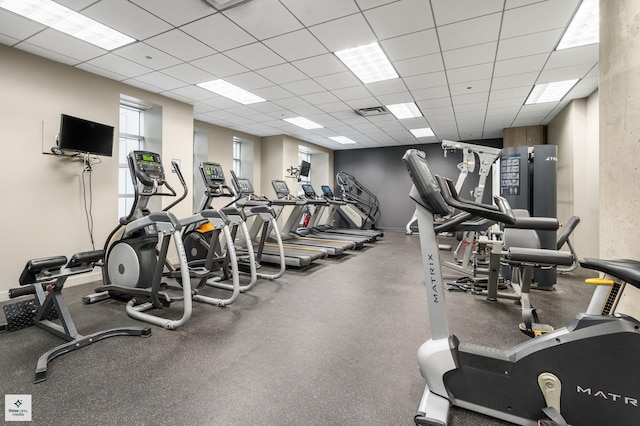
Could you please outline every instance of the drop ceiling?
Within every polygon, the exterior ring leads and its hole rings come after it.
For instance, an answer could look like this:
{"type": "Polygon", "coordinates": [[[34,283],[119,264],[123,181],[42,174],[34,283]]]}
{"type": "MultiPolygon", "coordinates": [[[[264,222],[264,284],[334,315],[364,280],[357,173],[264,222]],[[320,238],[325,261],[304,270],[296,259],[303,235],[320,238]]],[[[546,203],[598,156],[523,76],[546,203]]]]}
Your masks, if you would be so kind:
{"type": "Polygon", "coordinates": [[[439,142],[443,139],[466,140],[501,138],[504,128],[546,124],[572,99],[585,98],[598,88],[598,44],[558,51],[554,50],[581,0],[254,0],[219,13],[202,0],[56,0],[60,3],[134,38],[136,42],[109,52],[4,10],[0,10],[0,43],[193,105],[195,119],[258,136],[285,134],[335,150],[439,142]],[[363,85],[335,56],[334,51],[378,41],[400,78],[363,85]],[[561,101],[525,106],[525,101],[534,84],[573,79],[581,79],[561,101]],[[202,89],[195,84],[221,78],[268,100],[246,106],[202,89]],[[354,110],[414,101],[424,117],[400,120],[389,114],[363,117],[354,110]],[[282,120],[301,115],[325,127],[306,131],[282,120]],[[408,129],[431,127],[436,136],[416,139],[408,129]],[[343,146],[328,137],[345,136],[357,143],[343,146]]]}

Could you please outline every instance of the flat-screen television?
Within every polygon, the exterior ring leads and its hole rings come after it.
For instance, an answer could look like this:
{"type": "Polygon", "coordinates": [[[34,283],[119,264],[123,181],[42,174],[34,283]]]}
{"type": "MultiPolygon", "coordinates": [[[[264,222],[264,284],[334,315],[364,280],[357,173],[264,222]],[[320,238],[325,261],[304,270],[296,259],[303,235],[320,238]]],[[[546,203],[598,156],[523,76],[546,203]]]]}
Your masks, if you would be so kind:
{"type": "Polygon", "coordinates": [[[62,113],[57,143],[60,150],[86,153],[104,156],[112,156],[114,133],[114,127],[107,125],[63,114],[62,113]]]}
{"type": "Polygon", "coordinates": [[[299,174],[302,176],[308,177],[309,176],[310,168],[311,164],[308,162],[304,160],[301,161],[301,162],[299,174]]]}

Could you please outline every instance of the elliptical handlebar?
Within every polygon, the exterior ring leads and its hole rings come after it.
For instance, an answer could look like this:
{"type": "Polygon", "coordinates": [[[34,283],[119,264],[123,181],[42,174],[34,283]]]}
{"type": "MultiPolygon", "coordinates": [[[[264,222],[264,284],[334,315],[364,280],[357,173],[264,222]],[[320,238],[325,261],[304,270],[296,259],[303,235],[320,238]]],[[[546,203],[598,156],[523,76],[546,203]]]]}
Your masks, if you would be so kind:
{"type": "MultiPolygon", "coordinates": [[[[179,163],[176,159],[171,161],[172,170],[176,173],[181,184],[183,188],[183,194],[173,202],[169,205],[162,210],[164,211],[168,211],[187,197],[189,191],[185,180],[180,168],[179,163]]],[[[176,194],[175,190],[173,189],[165,179],[163,183],[168,190],[175,196],[176,194]]],[[[171,194],[155,194],[158,195],[169,195],[171,194]]]]}

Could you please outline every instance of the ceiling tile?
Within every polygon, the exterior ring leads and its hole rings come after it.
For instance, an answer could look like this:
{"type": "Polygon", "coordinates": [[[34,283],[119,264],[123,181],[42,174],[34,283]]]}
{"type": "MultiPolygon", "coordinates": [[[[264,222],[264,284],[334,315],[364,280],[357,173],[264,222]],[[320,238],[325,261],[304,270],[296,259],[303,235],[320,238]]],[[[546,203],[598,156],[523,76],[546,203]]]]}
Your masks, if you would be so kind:
{"type": "Polygon", "coordinates": [[[7,11],[0,9],[0,34],[3,34],[12,38],[22,40],[27,38],[46,28],[45,26],[28,19],[7,11]]]}
{"type": "Polygon", "coordinates": [[[261,40],[272,37],[302,28],[304,26],[277,0],[261,0],[247,3],[241,7],[228,9],[223,13],[229,18],[256,38],[261,40]]]}
{"type": "Polygon", "coordinates": [[[344,101],[363,98],[371,96],[370,92],[363,86],[361,85],[352,87],[333,90],[332,93],[342,100],[344,101]]]}
{"type": "Polygon", "coordinates": [[[370,96],[365,98],[344,101],[353,109],[357,109],[374,107],[379,106],[379,101],[375,98],[370,96]]]}
{"type": "Polygon", "coordinates": [[[447,78],[445,72],[441,71],[437,72],[417,75],[409,77],[403,79],[407,87],[411,90],[415,90],[448,85],[447,84],[447,78]]]}
{"type": "Polygon", "coordinates": [[[505,11],[501,31],[501,37],[507,38],[550,30],[564,27],[570,20],[577,6],[579,0],[549,0],[547,1],[505,11]]]}
{"type": "Polygon", "coordinates": [[[403,92],[407,92],[407,88],[405,84],[402,79],[397,78],[394,79],[377,82],[366,84],[365,85],[369,92],[375,96],[403,92]]]}
{"type": "Polygon", "coordinates": [[[392,3],[363,12],[366,19],[373,29],[378,39],[382,40],[423,30],[435,27],[434,26],[433,20],[429,3],[423,0],[403,0],[403,1],[392,3]]]}
{"type": "Polygon", "coordinates": [[[559,41],[563,31],[562,29],[556,29],[547,31],[510,38],[501,38],[499,42],[497,60],[522,57],[530,55],[540,54],[542,53],[548,56],[549,51],[553,50],[559,41]]]}
{"type": "Polygon", "coordinates": [[[525,86],[529,85],[531,88],[539,75],[539,72],[531,72],[527,73],[500,77],[494,77],[492,84],[492,90],[503,89],[525,86]]]}
{"type": "Polygon", "coordinates": [[[213,74],[208,73],[201,69],[187,63],[183,63],[172,67],[162,69],[162,73],[163,73],[186,82],[191,84],[195,84],[217,79],[218,77],[213,74]]]}
{"type": "Polygon", "coordinates": [[[579,79],[585,76],[589,71],[591,67],[591,64],[580,64],[570,67],[556,68],[542,71],[536,81],[536,84],[575,79],[579,79]]]}
{"type": "Polygon", "coordinates": [[[361,10],[365,10],[380,6],[397,1],[398,0],[356,0],[357,3],[361,10]]]}
{"type": "Polygon", "coordinates": [[[520,74],[532,72],[540,72],[547,62],[548,54],[540,54],[536,55],[499,61],[495,62],[494,77],[499,77],[517,74],[520,74]]]}
{"type": "Polygon", "coordinates": [[[498,36],[502,17],[502,13],[498,13],[467,20],[462,22],[437,27],[438,36],[443,51],[455,49],[494,41],[498,40],[498,36]]]}
{"type": "Polygon", "coordinates": [[[482,92],[488,92],[491,87],[491,79],[485,79],[483,80],[477,80],[470,82],[452,84],[449,86],[449,90],[452,96],[456,96],[461,95],[482,92]]]}
{"type": "Polygon", "coordinates": [[[412,102],[416,100],[409,91],[405,91],[403,92],[386,94],[382,95],[377,95],[375,96],[379,103],[383,105],[390,105],[402,103],[412,102]]]}
{"type": "Polygon", "coordinates": [[[328,53],[326,49],[306,28],[263,41],[267,46],[284,58],[289,61],[293,61],[328,53]]]}
{"type": "Polygon", "coordinates": [[[448,70],[446,72],[449,84],[468,82],[476,80],[491,78],[493,70],[493,64],[482,64],[467,67],[448,70]]]}
{"type": "Polygon", "coordinates": [[[225,52],[225,54],[239,63],[251,69],[255,70],[272,66],[283,63],[286,61],[261,43],[254,43],[249,45],[241,47],[225,52]]]}
{"type": "Polygon", "coordinates": [[[351,72],[342,72],[340,73],[334,74],[317,77],[315,79],[320,85],[329,90],[333,90],[348,87],[357,86],[362,84],[351,72]]]}
{"type": "Polygon", "coordinates": [[[111,53],[97,58],[95,58],[87,62],[89,64],[123,76],[130,78],[153,71],[149,68],[138,64],[134,62],[114,54],[111,53]]]}
{"type": "MultiPolygon", "coordinates": [[[[271,86],[254,90],[251,92],[265,99],[270,100],[275,100],[289,97],[293,95],[292,93],[279,86],[271,86]]],[[[263,103],[255,105],[261,105],[265,103],[263,103]]]]}
{"type": "Polygon", "coordinates": [[[436,23],[439,26],[469,19],[502,11],[503,5],[503,0],[476,0],[472,1],[464,0],[431,0],[436,23]]]}
{"type": "Polygon", "coordinates": [[[178,29],[175,29],[145,40],[145,43],[184,61],[190,61],[217,53],[215,50],[178,29]]]}
{"type": "Polygon", "coordinates": [[[160,72],[152,72],[152,73],[141,75],[136,77],[135,80],[157,87],[163,90],[172,90],[177,88],[186,86],[187,83],[167,75],[160,72]]]}
{"type": "Polygon", "coordinates": [[[189,86],[180,87],[172,90],[169,92],[182,97],[186,99],[191,99],[196,101],[203,100],[211,98],[215,95],[211,92],[194,85],[187,85],[189,86]]]}
{"type": "Polygon", "coordinates": [[[125,0],[112,0],[108,1],[100,1],[95,3],[82,11],[83,14],[94,19],[99,22],[124,33],[138,40],[142,40],[172,28],[168,23],[130,2],[125,0]]]}
{"type": "Polygon", "coordinates": [[[157,70],[179,64],[181,61],[174,57],[142,42],[137,42],[116,50],[115,54],[135,62],[141,65],[157,70]]]}
{"type": "Polygon", "coordinates": [[[3,44],[8,46],[12,46],[19,42],[20,40],[5,35],[0,33],[0,44],[3,44]]]}
{"type": "Polygon", "coordinates": [[[512,99],[521,99],[523,104],[526,98],[530,92],[533,86],[524,86],[520,87],[506,89],[496,90],[492,90],[490,96],[490,102],[497,100],[512,99]]]}
{"type": "Polygon", "coordinates": [[[88,60],[105,54],[109,51],[105,50],[76,38],[52,29],[46,29],[28,38],[27,42],[30,44],[46,50],[52,51],[70,58],[74,59],[75,63],[88,60]]]}
{"type": "Polygon", "coordinates": [[[190,63],[207,72],[222,78],[232,75],[249,71],[249,69],[222,54],[216,54],[190,62],[190,63]]]}
{"type": "Polygon", "coordinates": [[[457,68],[486,63],[493,63],[496,56],[497,42],[492,42],[443,52],[444,64],[447,69],[457,68]]]}
{"type": "Polygon", "coordinates": [[[213,8],[203,1],[183,1],[177,8],[175,0],[130,0],[134,3],[153,14],[175,26],[179,26],[185,24],[212,14],[216,12],[213,8]]]}
{"type": "Polygon", "coordinates": [[[426,55],[400,61],[396,61],[394,64],[396,70],[401,77],[406,77],[443,70],[444,68],[441,53],[426,55]]]}
{"type": "Polygon", "coordinates": [[[434,87],[415,90],[412,92],[414,97],[417,101],[421,101],[442,98],[450,98],[450,92],[448,86],[437,86],[439,87],[434,87]]]}
{"type": "Polygon", "coordinates": [[[255,38],[234,23],[222,14],[218,13],[180,27],[181,30],[198,40],[206,44],[219,51],[223,51],[245,45],[255,42],[255,38]]]}
{"type": "Polygon", "coordinates": [[[431,29],[386,40],[380,43],[387,56],[393,61],[398,61],[436,53],[440,51],[438,40],[435,29],[431,29]]]}
{"type": "Polygon", "coordinates": [[[301,21],[305,26],[309,26],[335,19],[351,14],[359,12],[357,5],[353,0],[324,0],[321,2],[310,2],[306,0],[281,0],[281,3],[301,21]]]}
{"type": "Polygon", "coordinates": [[[323,87],[311,79],[306,79],[304,80],[282,84],[281,86],[285,89],[297,95],[301,95],[326,91],[323,87]]]}
{"type": "Polygon", "coordinates": [[[303,95],[301,95],[301,98],[312,104],[316,105],[320,105],[330,103],[337,102],[340,100],[329,91],[324,91],[326,92],[321,92],[303,95]]]}
{"type": "MultiPolygon", "coordinates": [[[[310,30],[324,46],[332,52],[338,51],[344,49],[375,42],[376,38],[370,27],[361,14],[355,14],[346,17],[311,27],[310,30]]],[[[353,0],[336,0],[342,2],[353,2],[353,0]]]]}
{"type": "Polygon", "coordinates": [[[40,56],[51,60],[57,62],[72,66],[77,64],[81,61],[67,56],[26,42],[22,42],[15,45],[15,48],[28,52],[34,55],[40,56]]]}
{"type": "Polygon", "coordinates": [[[328,103],[319,105],[316,106],[322,110],[328,113],[335,113],[337,112],[351,110],[351,109],[348,105],[343,102],[336,102],[332,103],[328,103]]]}
{"type": "Polygon", "coordinates": [[[274,84],[257,73],[253,72],[246,72],[248,73],[239,74],[232,76],[226,78],[225,80],[237,86],[249,91],[260,88],[270,87],[274,84]]]}
{"type": "Polygon", "coordinates": [[[165,90],[161,88],[136,79],[135,78],[133,79],[129,79],[122,82],[126,84],[135,87],[137,87],[152,93],[160,93],[165,90]]]}
{"type": "Polygon", "coordinates": [[[335,55],[330,53],[296,61],[291,64],[295,66],[311,78],[347,71],[347,68],[339,61],[335,55]]]}
{"type": "Polygon", "coordinates": [[[256,71],[261,75],[274,83],[279,84],[291,82],[306,79],[307,77],[306,75],[290,64],[286,63],[270,67],[256,71]]]}
{"type": "Polygon", "coordinates": [[[88,72],[108,78],[117,81],[127,80],[126,76],[98,67],[86,62],[76,65],[76,68],[82,69],[88,72]]]}
{"type": "Polygon", "coordinates": [[[599,56],[599,43],[590,45],[560,50],[553,51],[550,56],[545,68],[548,69],[572,66],[578,64],[594,64],[598,62],[599,56]]]}

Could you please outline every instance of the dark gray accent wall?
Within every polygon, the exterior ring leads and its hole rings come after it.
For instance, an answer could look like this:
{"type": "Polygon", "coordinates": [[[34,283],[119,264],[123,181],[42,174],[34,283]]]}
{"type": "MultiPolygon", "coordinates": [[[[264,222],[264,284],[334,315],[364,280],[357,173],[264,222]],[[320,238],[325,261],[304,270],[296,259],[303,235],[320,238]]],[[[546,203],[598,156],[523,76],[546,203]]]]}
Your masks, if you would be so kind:
{"type": "MultiPolygon", "coordinates": [[[[415,203],[408,196],[411,186],[411,181],[401,158],[408,149],[415,148],[426,152],[427,160],[432,172],[452,179],[455,183],[459,174],[457,166],[462,160],[462,151],[450,152],[445,159],[443,149],[439,143],[430,144],[351,150],[334,151],[334,169],[336,173],[343,171],[352,175],[363,185],[379,198],[381,214],[377,226],[383,228],[390,228],[403,229],[412,216],[415,209],[415,203]]],[[[476,165],[476,171],[468,176],[461,192],[463,198],[474,200],[470,193],[477,186],[478,178],[478,165],[476,165]]],[[[464,142],[493,147],[502,148],[502,139],[470,141],[464,142]]],[[[491,175],[487,180],[483,199],[487,201],[491,199],[491,175]]],[[[336,185],[334,175],[334,192],[337,196],[340,192],[336,185]]]]}

